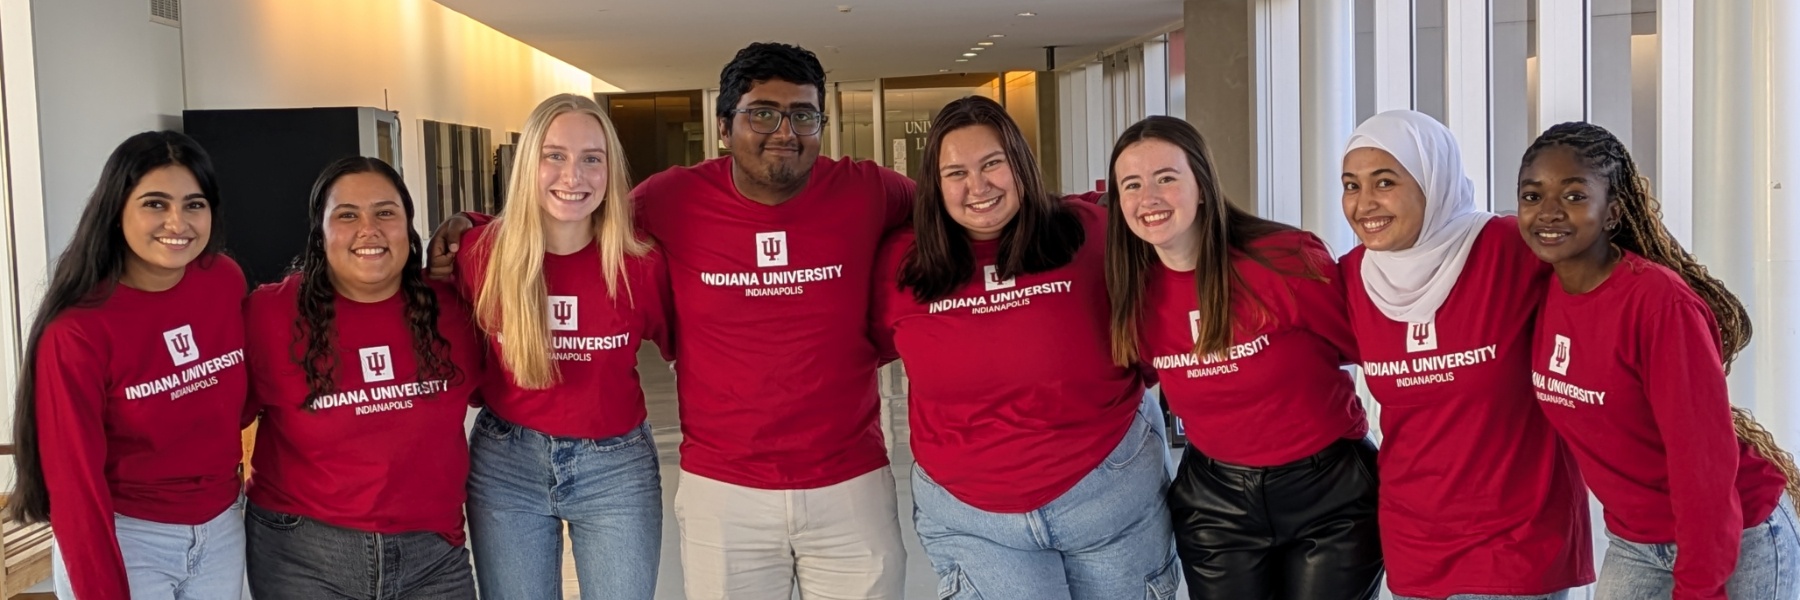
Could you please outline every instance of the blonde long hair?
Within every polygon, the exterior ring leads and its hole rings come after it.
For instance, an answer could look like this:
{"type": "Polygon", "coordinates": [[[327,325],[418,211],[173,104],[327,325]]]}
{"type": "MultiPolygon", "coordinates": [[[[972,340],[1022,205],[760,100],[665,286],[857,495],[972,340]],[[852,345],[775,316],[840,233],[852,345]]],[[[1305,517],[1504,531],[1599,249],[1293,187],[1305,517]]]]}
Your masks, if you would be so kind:
{"type": "MultiPolygon", "coordinates": [[[[547,130],[554,118],[571,112],[591,116],[599,123],[605,135],[608,182],[601,204],[590,217],[609,299],[617,301],[626,256],[644,256],[651,244],[635,235],[630,197],[631,182],[623,149],[612,122],[592,98],[573,94],[560,94],[544,100],[531,114],[523,130],[517,161],[508,179],[507,201],[498,218],[483,234],[493,242],[486,270],[474,307],[480,327],[490,335],[504,335],[500,358],[517,386],[527,389],[545,389],[561,381],[554,360],[548,318],[548,294],[544,276],[545,214],[537,174],[547,130]]],[[[629,300],[630,290],[628,281],[623,285],[629,300]]]]}

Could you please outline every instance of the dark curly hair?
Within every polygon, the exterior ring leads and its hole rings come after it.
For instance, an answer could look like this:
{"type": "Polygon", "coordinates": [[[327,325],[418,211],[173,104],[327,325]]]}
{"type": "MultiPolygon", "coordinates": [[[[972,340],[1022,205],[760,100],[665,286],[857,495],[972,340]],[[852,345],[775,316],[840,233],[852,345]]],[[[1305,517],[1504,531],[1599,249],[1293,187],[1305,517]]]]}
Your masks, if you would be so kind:
{"type": "MultiPolygon", "coordinates": [[[[310,227],[305,248],[292,269],[302,277],[297,301],[299,316],[294,325],[294,344],[291,358],[303,368],[310,391],[300,407],[311,410],[316,399],[335,391],[334,373],[336,362],[334,322],[336,291],[331,279],[324,239],[325,210],[332,188],[339,179],[352,174],[375,173],[387,179],[397,190],[409,223],[414,215],[414,203],[400,175],[382,160],[366,157],[351,157],[338,160],[326,167],[314,184],[309,205],[310,227]]],[[[415,263],[402,268],[401,289],[420,380],[454,379],[461,377],[450,357],[450,345],[438,330],[439,309],[435,292],[426,283],[422,269],[415,263]]],[[[407,236],[410,262],[416,263],[424,256],[420,236],[409,224],[407,236]]]]}
{"type": "Polygon", "coordinates": [[[733,113],[742,97],[756,82],[779,79],[803,86],[812,85],[823,95],[825,88],[825,71],[814,53],[798,46],[769,42],[758,42],[742,48],[721,72],[716,116],[725,121],[725,132],[730,133],[733,113]]]}

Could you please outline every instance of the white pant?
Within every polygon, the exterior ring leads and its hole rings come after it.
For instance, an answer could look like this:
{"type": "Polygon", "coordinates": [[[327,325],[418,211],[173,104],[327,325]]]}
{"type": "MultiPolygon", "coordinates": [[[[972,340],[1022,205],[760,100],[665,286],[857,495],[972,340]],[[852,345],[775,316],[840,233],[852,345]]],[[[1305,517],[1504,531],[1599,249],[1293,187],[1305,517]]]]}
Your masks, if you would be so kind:
{"type": "Polygon", "coordinates": [[[738,486],[681,471],[673,508],[681,533],[681,553],[686,597],[691,600],[788,600],[797,583],[803,600],[898,600],[902,599],[906,558],[898,520],[895,481],[888,466],[838,484],[807,490],[767,490],[738,486]]]}

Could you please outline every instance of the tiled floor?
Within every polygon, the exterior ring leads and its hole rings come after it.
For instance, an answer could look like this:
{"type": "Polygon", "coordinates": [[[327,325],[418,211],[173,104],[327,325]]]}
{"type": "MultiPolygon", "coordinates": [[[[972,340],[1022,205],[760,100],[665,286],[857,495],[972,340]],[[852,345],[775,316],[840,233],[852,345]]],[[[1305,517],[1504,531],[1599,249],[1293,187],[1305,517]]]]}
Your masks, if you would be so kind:
{"type": "MultiPolygon", "coordinates": [[[[664,520],[661,566],[657,587],[656,600],[684,600],[679,552],[676,542],[678,534],[673,516],[672,504],[679,467],[678,447],[681,441],[673,375],[654,349],[647,346],[640,356],[639,372],[648,401],[648,415],[659,450],[663,476],[664,520]]],[[[910,470],[912,459],[907,443],[906,414],[904,388],[884,377],[882,386],[884,401],[882,416],[896,478],[903,534],[908,553],[907,578],[907,598],[935,598],[935,578],[912,529],[910,514],[910,470]]],[[[564,553],[564,598],[571,600],[579,598],[572,555],[564,553]]]]}

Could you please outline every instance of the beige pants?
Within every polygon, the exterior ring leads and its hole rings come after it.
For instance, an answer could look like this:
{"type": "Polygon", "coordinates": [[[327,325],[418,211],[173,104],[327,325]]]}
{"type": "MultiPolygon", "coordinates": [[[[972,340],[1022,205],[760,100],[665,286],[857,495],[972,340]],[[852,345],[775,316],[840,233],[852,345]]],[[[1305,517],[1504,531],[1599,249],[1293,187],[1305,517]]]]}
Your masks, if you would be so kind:
{"type": "Polygon", "coordinates": [[[681,555],[686,597],[690,600],[788,600],[797,584],[802,600],[901,600],[906,559],[898,520],[895,482],[889,466],[835,485],[807,490],[764,490],[729,484],[682,471],[673,506],[681,534],[681,555]]]}

